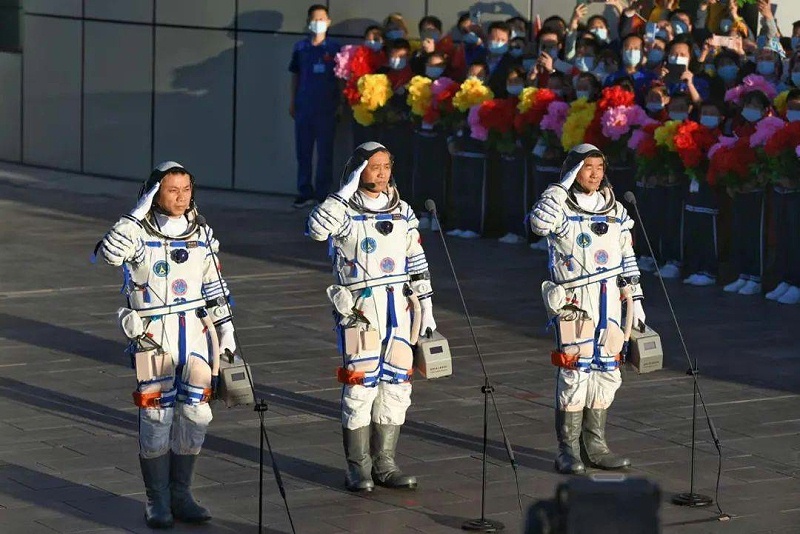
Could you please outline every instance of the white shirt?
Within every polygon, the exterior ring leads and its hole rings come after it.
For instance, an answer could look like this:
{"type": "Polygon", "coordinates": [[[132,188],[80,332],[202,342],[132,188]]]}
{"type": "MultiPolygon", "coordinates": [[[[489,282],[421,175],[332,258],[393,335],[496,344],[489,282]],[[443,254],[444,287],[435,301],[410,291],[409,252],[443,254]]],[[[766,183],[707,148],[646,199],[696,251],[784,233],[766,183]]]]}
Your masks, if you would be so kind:
{"type": "Polygon", "coordinates": [[[575,198],[579,206],[584,210],[588,212],[595,213],[604,208],[606,204],[606,200],[604,196],[597,191],[588,194],[577,192],[575,194],[575,198]]]}
{"type": "Polygon", "coordinates": [[[361,191],[358,191],[357,194],[360,195],[362,201],[362,205],[366,208],[370,210],[375,211],[381,210],[388,206],[391,199],[387,193],[383,192],[377,197],[372,197],[361,191]]]}
{"type": "Polygon", "coordinates": [[[183,216],[173,218],[160,213],[155,213],[155,219],[158,227],[159,227],[162,234],[172,237],[182,236],[188,230],[189,224],[187,218],[183,216]]]}

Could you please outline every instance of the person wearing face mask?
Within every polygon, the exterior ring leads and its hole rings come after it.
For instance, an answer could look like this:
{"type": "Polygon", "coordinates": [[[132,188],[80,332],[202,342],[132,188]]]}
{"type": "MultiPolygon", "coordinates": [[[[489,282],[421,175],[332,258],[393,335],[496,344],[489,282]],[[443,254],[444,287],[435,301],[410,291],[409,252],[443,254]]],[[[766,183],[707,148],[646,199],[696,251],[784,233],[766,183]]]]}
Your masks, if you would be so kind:
{"type": "Polygon", "coordinates": [[[424,75],[432,80],[438,79],[444,75],[447,65],[445,56],[437,51],[428,56],[427,63],[425,67],[424,75]]]}
{"type": "Polygon", "coordinates": [[[596,76],[591,73],[582,73],[575,77],[575,93],[576,99],[584,98],[589,102],[595,102],[599,97],[602,88],[596,76]]]}
{"type": "MultiPolygon", "coordinates": [[[[766,294],[766,298],[784,304],[800,304],[800,242],[797,238],[800,233],[800,176],[782,176],[772,187],[773,196],[772,209],[772,226],[776,232],[776,244],[774,270],[775,278],[780,281],[776,287],[766,294]]],[[[789,122],[800,122],[800,89],[791,89],[787,96],[787,108],[786,117],[789,122]]]]}
{"type": "Polygon", "coordinates": [[[615,454],[609,449],[605,435],[608,411],[621,384],[619,365],[624,344],[624,318],[637,325],[646,323],[639,271],[636,265],[631,232],[635,223],[621,203],[617,201],[606,174],[607,165],[605,156],[596,146],[581,143],[568,153],[562,166],[559,181],[549,185],[531,211],[529,219],[532,232],[546,238],[550,252],[550,280],[542,283],[542,294],[546,309],[556,331],[557,348],[551,353],[551,362],[558,367],[555,404],[556,433],[558,448],[555,465],[558,472],[566,474],[583,474],[587,466],[580,458],[585,457],[590,467],[608,470],[621,469],[630,466],[630,460],[615,454]],[[628,301],[623,315],[622,301],[628,301]],[[583,327],[577,326],[578,321],[585,322],[583,327]]]}
{"type": "Polygon", "coordinates": [[[465,65],[471,65],[477,61],[484,61],[487,53],[480,25],[474,23],[469,13],[460,14],[457,24],[457,31],[460,35],[461,47],[463,50],[465,65]]]}
{"type": "Polygon", "coordinates": [[[576,54],[573,61],[574,69],[570,74],[575,75],[581,72],[590,72],[594,70],[597,64],[596,59],[599,50],[599,46],[597,42],[594,38],[582,38],[578,43],[576,49],[576,54]]]}
{"type": "Polygon", "coordinates": [[[667,56],[667,65],[662,66],[661,75],[667,82],[667,87],[670,94],[687,93],[691,98],[693,104],[698,105],[710,96],[710,85],[706,77],[698,74],[698,66],[692,55],[691,41],[688,36],[678,36],[669,44],[667,56]],[[669,75],[672,69],[679,73],[676,79],[672,79],[669,75]]]}
{"type": "Polygon", "coordinates": [[[364,33],[364,40],[363,45],[374,53],[380,53],[384,47],[384,42],[381,28],[376,25],[369,25],[364,33]]]}
{"type": "Polygon", "coordinates": [[[341,47],[338,42],[327,38],[327,29],[331,25],[327,7],[319,3],[308,8],[307,19],[310,36],[294,44],[289,70],[292,74],[290,111],[295,123],[295,140],[297,163],[297,183],[298,195],[293,204],[296,209],[309,206],[326,198],[332,182],[333,146],[336,116],[340,100],[339,84],[334,74],[335,58],[341,47]],[[312,186],[312,162],[316,144],[317,155],[315,180],[312,186]]]}
{"type": "Polygon", "coordinates": [[[654,73],[657,78],[660,73],[660,69],[666,57],[667,42],[663,39],[656,37],[652,42],[646,46],[646,68],[654,73]]]}
{"type": "Polygon", "coordinates": [[[779,93],[788,88],[783,81],[783,60],[787,57],[778,38],[771,38],[766,41],[763,47],[756,52],[756,73],[763,77],[774,86],[779,93]]]}
{"type": "Polygon", "coordinates": [[[487,49],[487,65],[489,69],[489,74],[488,85],[496,97],[503,98],[507,96],[506,87],[506,81],[509,69],[516,63],[515,59],[508,55],[510,36],[510,28],[506,23],[497,21],[492,23],[489,27],[487,49]]]}
{"type": "Polygon", "coordinates": [[[527,44],[524,38],[520,37],[516,37],[510,41],[508,54],[517,61],[518,64],[521,64],[521,59],[525,51],[527,44]]]}
{"type": "Polygon", "coordinates": [[[421,47],[413,55],[411,59],[411,67],[413,72],[418,75],[425,75],[425,70],[429,56],[437,50],[437,47],[442,39],[442,24],[441,20],[433,16],[427,16],[419,20],[418,28],[421,41],[421,47]]]}
{"type": "Polygon", "coordinates": [[[793,53],[800,51],[800,20],[793,22],[792,29],[792,33],[790,39],[790,48],[793,53]]]}
{"type": "Polygon", "coordinates": [[[646,69],[643,64],[644,58],[643,50],[644,46],[644,41],[638,34],[632,34],[625,37],[622,43],[622,68],[616,72],[609,74],[604,83],[607,86],[613,85],[616,81],[622,78],[627,77],[633,81],[637,102],[641,105],[644,101],[645,93],[657,76],[651,71],[646,69]]]}
{"type": "Polygon", "coordinates": [[[383,30],[384,38],[388,41],[399,39],[408,39],[408,28],[404,18],[400,13],[392,13],[386,17],[383,22],[383,30]]]}
{"type": "MultiPolygon", "coordinates": [[[[654,212],[654,224],[660,228],[656,235],[660,238],[652,241],[655,250],[659,252],[659,256],[664,262],[656,273],[664,279],[674,279],[681,276],[681,236],[680,231],[684,197],[687,184],[683,176],[671,173],[656,176],[656,186],[650,192],[654,205],[660,208],[654,212]]],[[[671,96],[667,109],[669,121],[687,121],[692,110],[691,98],[686,93],[680,93],[671,96]]]]}
{"type": "MultiPolygon", "coordinates": [[[[538,52],[533,70],[527,67],[529,83],[534,84],[538,87],[546,87],[550,75],[554,70],[555,63],[559,58],[561,48],[558,34],[551,30],[542,29],[537,38],[537,44],[538,52]]],[[[528,67],[531,67],[529,62],[528,67]]]]}
{"type": "Polygon", "coordinates": [[[486,82],[488,75],[488,68],[485,62],[481,61],[477,61],[468,66],[467,77],[469,79],[476,79],[484,83],[486,82]]]}
{"type": "Polygon", "coordinates": [[[729,50],[723,50],[715,57],[714,61],[716,76],[723,84],[725,90],[732,88],[740,83],[740,57],[735,53],[729,50]]]}
{"type": "Polygon", "coordinates": [[[787,77],[787,84],[789,89],[796,89],[800,88],[800,50],[799,50],[793,54],[789,62],[788,66],[788,70],[789,74],[787,77]]]}
{"type": "MultiPolygon", "coordinates": [[[[715,285],[718,269],[717,242],[717,219],[719,211],[716,193],[706,180],[691,180],[684,208],[683,225],[682,223],[684,250],[684,271],[691,274],[683,280],[684,284],[701,287],[715,285]]],[[[703,104],[700,109],[699,123],[713,132],[714,137],[721,136],[724,117],[724,106],[720,100],[712,100],[703,104]]]]}
{"type": "Polygon", "coordinates": [[[431,278],[414,211],[400,196],[392,178],[393,159],[387,148],[377,142],[368,142],[357,147],[345,166],[339,191],[312,210],[307,220],[307,235],[315,241],[328,242],[334,258],[335,285],[328,287],[327,294],[333,305],[342,363],[336,377],[342,385],[341,418],[344,450],[347,467],[345,478],[346,490],[354,492],[371,492],[376,485],[394,489],[416,489],[417,477],[404,474],[398,466],[396,453],[401,429],[411,402],[413,362],[413,345],[420,336],[437,329],[432,310],[432,292],[431,278]]]}
{"type": "MultiPolygon", "coordinates": [[[[763,274],[764,252],[763,220],[765,191],[763,186],[745,188],[729,188],[729,192],[733,197],[732,206],[731,235],[737,237],[732,241],[731,262],[734,268],[740,272],[738,279],[723,287],[725,292],[747,295],[756,295],[762,292],[761,278],[763,274]]],[[[770,100],[762,91],[754,90],[745,94],[740,100],[741,114],[734,126],[734,132],[737,137],[746,137],[753,134],[759,121],[772,114],[772,105],[770,100]]]]}

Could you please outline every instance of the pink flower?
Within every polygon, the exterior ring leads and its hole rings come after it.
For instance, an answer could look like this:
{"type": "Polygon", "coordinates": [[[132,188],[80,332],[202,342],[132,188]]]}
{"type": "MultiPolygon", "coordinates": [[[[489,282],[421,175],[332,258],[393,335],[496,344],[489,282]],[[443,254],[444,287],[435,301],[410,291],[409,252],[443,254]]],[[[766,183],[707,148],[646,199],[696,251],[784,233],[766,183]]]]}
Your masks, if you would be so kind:
{"type": "Polygon", "coordinates": [[[601,117],[601,122],[602,132],[604,136],[613,140],[618,140],[624,135],[628,134],[631,129],[631,125],[629,121],[629,115],[627,112],[628,107],[624,106],[618,106],[607,109],[601,117]]]}
{"type": "Polygon", "coordinates": [[[468,116],[468,121],[471,131],[471,137],[477,140],[484,141],[488,140],[489,130],[481,125],[479,114],[480,105],[471,107],[468,116]]]}
{"type": "Polygon", "coordinates": [[[563,132],[563,127],[567,117],[569,106],[566,102],[556,101],[552,101],[549,105],[546,113],[540,123],[540,129],[552,131],[560,138],[563,132]]]}
{"type": "Polygon", "coordinates": [[[726,102],[733,102],[738,104],[743,96],[748,93],[757,90],[763,92],[768,98],[773,99],[777,96],[777,90],[773,85],[761,76],[756,74],[752,74],[745,77],[741,84],[727,91],[724,98],[726,102]]]}
{"type": "Polygon", "coordinates": [[[457,82],[447,77],[442,77],[432,82],[431,87],[431,91],[433,96],[437,96],[449,88],[457,82]]]}
{"type": "Polygon", "coordinates": [[[718,143],[717,143],[710,148],[708,154],[708,160],[712,159],[715,153],[721,148],[729,146],[735,144],[738,138],[734,137],[721,136],[718,143]]]}
{"type": "Polygon", "coordinates": [[[652,135],[647,133],[642,130],[636,129],[638,130],[634,130],[629,140],[627,145],[629,149],[636,151],[641,141],[648,137],[652,135]]]}
{"type": "Polygon", "coordinates": [[[344,45],[335,57],[335,62],[334,73],[337,78],[347,80],[351,74],[350,63],[359,45],[344,45]]]}
{"type": "Polygon", "coordinates": [[[641,106],[635,105],[627,108],[628,121],[631,126],[645,126],[645,125],[657,122],[649,117],[644,109],[641,106]]]}
{"type": "Polygon", "coordinates": [[[750,138],[750,148],[763,147],[775,133],[775,132],[783,127],[786,123],[781,119],[777,117],[765,117],[756,124],[756,131],[750,138]]]}

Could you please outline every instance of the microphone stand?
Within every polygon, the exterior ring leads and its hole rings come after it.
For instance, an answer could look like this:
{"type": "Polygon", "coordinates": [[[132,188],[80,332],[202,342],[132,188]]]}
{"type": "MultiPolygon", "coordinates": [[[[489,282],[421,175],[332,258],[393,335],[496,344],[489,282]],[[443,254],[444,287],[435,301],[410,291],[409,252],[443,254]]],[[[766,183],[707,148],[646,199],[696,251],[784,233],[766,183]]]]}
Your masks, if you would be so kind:
{"type": "MultiPolygon", "coordinates": [[[[505,530],[505,525],[501,522],[486,518],[487,463],[489,398],[491,397],[492,404],[497,418],[510,464],[513,470],[516,485],[519,510],[522,514],[522,507],[517,470],[517,465],[512,447],[506,433],[494,395],[494,387],[490,381],[468,310],[452,260],[447,247],[443,232],[439,231],[443,246],[462,304],[468,324],[474,346],[479,359],[484,377],[484,381],[481,390],[484,396],[483,427],[482,460],[481,513],[479,518],[469,520],[463,523],[461,528],[468,531],[493,533],[505,530]]],[[[425,203],[425,207],[431,214],[441,229],[435,204],[433,200],[428,199],[425,203]]]]}
{"type": "MultiPolygon", "coordinates": [[[[265,442],[270,458],[274,477],[283,501],[292,533],[296,532],[280,470],[277,463],[266,431],[264,415],[268,408],[266,401],[259,397],[254,406],[254,411],[258,413],[260,433],[259,462],[259,479],[258,534],[263,533],[263,498],[264,488],[263,484],[264,466],[264,448],[265,442]]],[[[208,249],[215,267],[218,281],[221,291],[224,287],[218,264],[216,254],[213,249],[205,217],[197,213],[195,220],[198,225],[203,228],[208,249]]],[[[246,360],[243,355],[242,346],[235,328],[233,332],[236,345],[239,349],[239,355],[242,359],[250,388],[254,399],[257,398],[253,380],[246,360]]],[[[230,300],[225,298],[228,314],[232,322],[233,313],[230,300]]],[[[226,354],[233,363],[233,355],[226,348],[226,354]]]]}
{"type": "MultiPolygon", "coordinates": [[[[695,458],[696,440],[697,404],[698,397],[702,405],[711,436],[719,457],[716,490],[715,494],[717,502],[717,507],[719,514],[717,520],[726,521],[730,519],[730,515],[723,512],[719,503],[719,485],[722,467],[723,454],[719,437],[703,398],[698,379],[698,373],[697,359],[693,363],[690,356],[670,298],[663,277],[658,276],[664,294],[673,320],[677,330],[683,351],[689,364],[689,368],[686,374],[691,375],[693,380],[692,434],[690,464],[690,491],[677,494],[670,501],[677,506],[702,507],[711,505],[714,501],[711,497],[694,492],[695,458]]],[[[635,195],[629,191],[624,194],[624,199],[633,206],[649,252],[654,259],[656,257],[650,242],[649,237],[643,224],[635,195]]]]}

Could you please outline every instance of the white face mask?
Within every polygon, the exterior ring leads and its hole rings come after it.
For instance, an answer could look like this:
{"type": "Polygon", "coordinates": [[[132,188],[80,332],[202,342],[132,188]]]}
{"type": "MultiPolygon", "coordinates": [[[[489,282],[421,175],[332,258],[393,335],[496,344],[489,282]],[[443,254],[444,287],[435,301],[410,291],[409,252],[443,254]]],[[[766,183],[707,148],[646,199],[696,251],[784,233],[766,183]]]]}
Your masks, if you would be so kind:
{"type": "Polygon", "coordinates": [[[669,63],[672,64],[677,65],[688,66],[690,62],[690,58],[686,57],[678,56],[670,56],[669,59],[669,63]]]}
{"type": "Polygon", "coordinates": [[[323,34],[327,31],[328,23],[322,20],[314,20],[309,23],[308,27],[309,31],[316,35],[323,34]]]}
{"type": "Polygon", "coordinates": [[[579,71],[583,72],[587,72],[591,70],[594,66],[595,58],[591,56],[580,56],[575,59],[575,66],[579,71]]]}
{"type": "Polygon", "coordinates": [[[594,34],[597,38],[598,40],[602,41],[606,41],[608,37],[608,31],[606,28],[602,27],[597,27],[590,30],[590,33],[594,34]]]}

